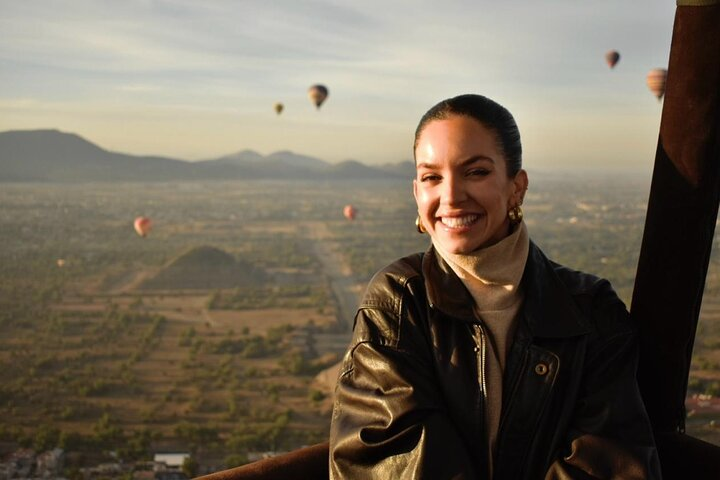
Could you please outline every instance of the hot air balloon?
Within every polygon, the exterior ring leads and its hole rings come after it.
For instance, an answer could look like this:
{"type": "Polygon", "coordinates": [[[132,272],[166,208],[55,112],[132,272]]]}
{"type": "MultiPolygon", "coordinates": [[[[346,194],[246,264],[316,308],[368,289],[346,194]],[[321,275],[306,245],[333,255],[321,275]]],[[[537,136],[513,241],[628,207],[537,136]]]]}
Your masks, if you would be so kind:
{"type": "Polygon", "coordinates": [[[323,85],[317,84],[310,87],[308,91],[308,97],[316,106],[318,110],[322,104],[326,99],[328,95],[328,89],[323,85]]]}
{"type": "Polygon", "coordinates": [[[284,106],[282,103],[278,102],[274,104],[274,109],[276,113],[276,114],[280,115],[282,112],[284,108],[284,106]]]}
{"type": "Polygon", "coordinates": [[[646,81],[648,87],[653,94],[657,97],[659,102],[661,100],[665,92],[666,81],[667,77],[667,70],[662,68],[657,68],[650,71],[647,75],[646,81]]]}
{"type": "Polygon", "coordinates": [[[152,227],[152,220],[147,217],[140,216],[135,219],[134,224],[134,228],[138,235],[144,238],[148,234],[152,227]]]}
{"type": "Polygon", "coordinates": [[[620,58],[620,53],[615,50],[609,50],[605,55],[605,59],[609,67],[612,68],[616,65],[620,58]]]}
{"type": "Polygon", "coordinates": [[[346,205],[343,210],[343,214],[345,218],[351,221],[352,221],[356,218],[357,212],[356,208],[351,205],[346,205]]]}
{"type": "Polygon", "coordinates": [[[58,267],[61,268],[65,266],[66,262],[64,259],[60,258],[56,261],[58,267]]]}

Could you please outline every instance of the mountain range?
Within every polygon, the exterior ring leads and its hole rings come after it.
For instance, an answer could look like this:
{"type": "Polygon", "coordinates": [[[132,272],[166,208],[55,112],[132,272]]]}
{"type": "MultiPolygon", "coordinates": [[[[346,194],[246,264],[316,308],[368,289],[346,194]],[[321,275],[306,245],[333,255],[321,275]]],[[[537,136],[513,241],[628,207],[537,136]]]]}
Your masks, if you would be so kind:
{"type": "Polygon", "coordinates": [[[170,181],[262,179],[287,180],[357,180],[410,179],[415,175],[412,161],[370,166],[354,160],[331,164],[320,159],[287,151],[280,151],[264,156],[252,150],[245,150],[218,158],[193,162],[167,157],[130,155],[106,150],[76,134],[52,130],[0,131],[0,182],[80,182],[103,181],[170,181]]]}

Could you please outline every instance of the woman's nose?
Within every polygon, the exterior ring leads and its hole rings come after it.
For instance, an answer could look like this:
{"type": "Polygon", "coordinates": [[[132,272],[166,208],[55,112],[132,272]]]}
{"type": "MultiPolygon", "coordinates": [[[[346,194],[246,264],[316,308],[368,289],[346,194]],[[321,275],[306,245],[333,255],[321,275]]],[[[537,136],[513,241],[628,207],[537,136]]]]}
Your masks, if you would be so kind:
{"type": "Polygon", "coordinates": [[[444,183],[443,181],[443,187],[442,198],[444,204],[451,205],[456,205],[463,202],[467,199],[467,195],[464,183],[460,180],[453,177],[448,177],[444,183]]]}

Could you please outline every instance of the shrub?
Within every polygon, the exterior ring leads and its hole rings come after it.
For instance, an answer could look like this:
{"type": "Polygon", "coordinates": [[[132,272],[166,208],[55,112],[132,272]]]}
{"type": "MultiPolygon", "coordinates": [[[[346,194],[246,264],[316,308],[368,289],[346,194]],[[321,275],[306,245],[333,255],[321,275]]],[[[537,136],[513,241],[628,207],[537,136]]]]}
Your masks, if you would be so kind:
{"type": "Polygon", "coordinates": [[[248,463],[248,459],[246,455],[242,454],[235,453],[230,455],[225,458],[224,462],[227,469],[234,468],[248,463]]]}
{"type": "Polygon", "coordinates": [[[316,403],[321,401],[325,399],[326,395],[322,392],[314,389],[309,392],[309,398],[311,401],[316,403]]]}

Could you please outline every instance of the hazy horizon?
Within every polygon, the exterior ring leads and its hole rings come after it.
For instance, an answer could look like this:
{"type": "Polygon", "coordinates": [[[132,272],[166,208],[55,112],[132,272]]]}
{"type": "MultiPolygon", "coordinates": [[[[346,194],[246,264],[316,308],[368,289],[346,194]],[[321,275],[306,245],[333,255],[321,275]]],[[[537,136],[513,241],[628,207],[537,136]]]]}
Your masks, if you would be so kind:
{"type": "MultiPolygon", "coordinates": [[[[654,156],[649,163],[633,163],[622,165],[611,164],[607,165],[587,165],[579,161],[572,165],[536,165],[523,160],[523,168],[532,176],[534,172],[540,175],[551,174],[557,179],[577,177],[581,178],[590,175],[595,177],[600,176],[628,175],[637,179],[647,180],[648,186],[652,175],[654,156]]],[[[319,157],[315,157],[304,152],[288,150],[278,150],[272,151],[267,154],[262,154],[252,149],[242,149],[222,154],[212,158],[191,159],[167,156],[160,157],[190,163],[217,160],[221,158],[250,152],[260,154],[264,158],[279,154],[286,153],[314,158],[326,162],[331,165],[336,165],[349,161],[356,161],[371,167],[375,167],[381,165],[361,161],[351,157],[345,159],[334,161],[319,157]]],[[[58,132],[62,134],[75,135],[109,153],[120,154],[126,154],[141,157],[152,157],[152,154],[133,154],[124,151],[112,150],[77,132],[64,131],[60,129],[39,129],[37,130],[12,130],[0,131],[0,135],[7,133],[20,132],[58,132]]],[[[395,165],[413,161],[412,156],[406,158],[382,163],[386,165],[395,165]]],[[[223,181],[223,180],[198,179],[196,180],[167,180],[184,182],[223,181]]],[[[250,179],[254,181],[267,181],[272,179],[250,179]]],[[[313,181],[306,179],[299,179],[296,181],[313,181]]],[[[164,180],[148,180],[153,183],[164,180]]],[[[374,181],[370,179],[361,179],[361,181],[374,181]]],[[[356,179],[349,178],[348,181],[355,181],[356,179]]],[[[326,178],[318,181],[328,181],[326,178]]],[[[26,180],[20,183],[28,183],[26,180]]]]}
{"type": "Polygon", "coordinates": [[[478,92],[495,99],[514,112],[523,136],[527,161],[542,166],[571,166],[579,162],[599,166],[653,163],[662,106],[648,91],[644,79],[650,69],[667,65],[676,3],[645,0],[629,4],[618,0],[589,5],[563,0],[534,3],[524,0],[492,4],[462,1],[442,6],[428,1],[350,4],[334,0],[259,2],[136,0],[122,3],[56,0],[0,3],[0,130],[55,128],[88,137],[109,150],[199,160],[249,148],[265,155],[278,150],[290,150],[336,162],[352,157],[371,165],[410,158],[413,131],[420,116],[435,102],[459,93],[478,92]],[[318,82],[328,86],[329,98],[318,112],[306,97],[307,87],[318,82]],[[608,49],[620,50],[621,58],[614,70],[608,69],[603,56],[608,49]],[[272,109],[275,102],[284,102],[285,110],[279,117],[272,109]]]}

